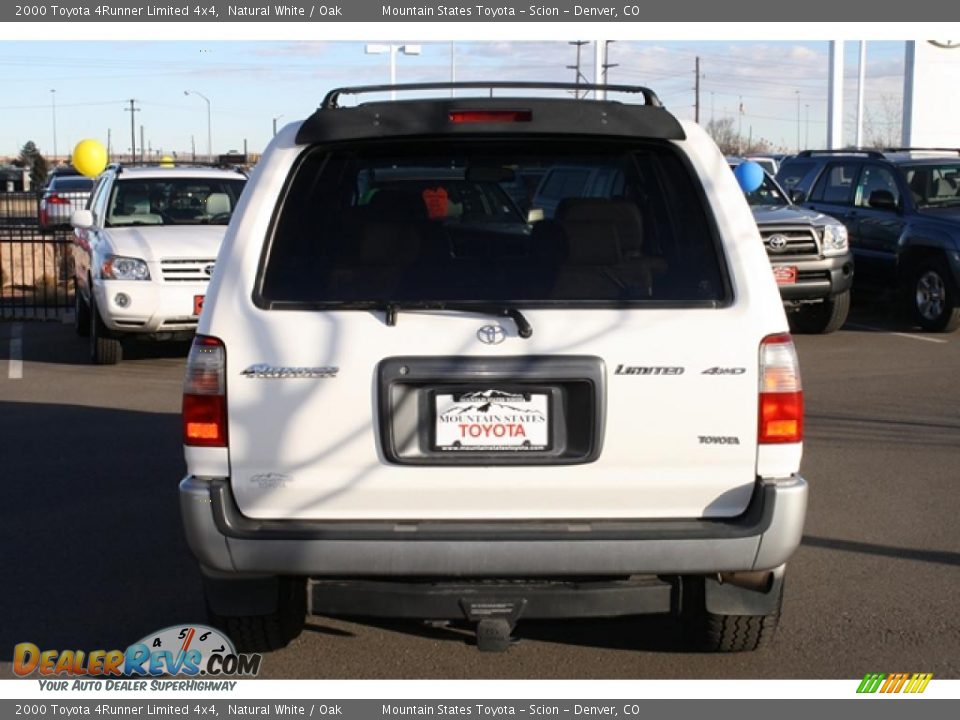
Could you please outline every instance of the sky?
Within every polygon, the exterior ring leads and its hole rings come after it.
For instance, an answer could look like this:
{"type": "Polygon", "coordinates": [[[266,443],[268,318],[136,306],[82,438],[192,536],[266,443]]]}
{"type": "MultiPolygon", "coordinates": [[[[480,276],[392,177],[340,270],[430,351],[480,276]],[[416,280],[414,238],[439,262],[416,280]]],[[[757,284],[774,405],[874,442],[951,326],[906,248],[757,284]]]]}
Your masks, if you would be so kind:
{"type": "MultiPolygon", "coordinates": [[[[250,153],[261,152],[271,138],[274,118],[279,126],[309,116],[329,89],[344,85],[388,83],[389,56],[366,54],[363,42],[252,41],[5,41],[0,41],[0,75],[4,91],[0,97],[0,159],[16,156],[24,143],[32,139],[44,155],[66,156],[80,139],[96,138],[118,153],[130,152],[130,98],[136,99],[135,132],[139,149],[141,124],[147,147],[156,154],[205,155],[207,143],[207,103],[196,92],[210,100],[213,153],[243,152],[245,140],[250,153]]],[[[609,45],[609,83],[640,83],[655,90],[672,113],[693,119],[695,57],[701,57],[701,122],[732,116],[745,137],[766,138],[778,149],[794,152],[799,137],[801,147],[825,147],[829,42],[734,42],[730,41],[614,42],[609,45]]],[[[433,42],[411,37],[400,42],[421,45],[420,55],[397,55],[397,82],[448,81],[453,47],[456,80],[530,80],[573,81],[576,47],[564,41],[508,42],[433,42]]],[[[865,111],[866,134],[888,132],[899,142],[899,111],[903,86],[904,41],[867,43],[865,111]]],[[[857,85],[858,43],[845,41],[844,140],[853,140],[857,85]]],[[[594,52],[591,44],[582,48],[582,73],[592,82],[594,52]]]]}

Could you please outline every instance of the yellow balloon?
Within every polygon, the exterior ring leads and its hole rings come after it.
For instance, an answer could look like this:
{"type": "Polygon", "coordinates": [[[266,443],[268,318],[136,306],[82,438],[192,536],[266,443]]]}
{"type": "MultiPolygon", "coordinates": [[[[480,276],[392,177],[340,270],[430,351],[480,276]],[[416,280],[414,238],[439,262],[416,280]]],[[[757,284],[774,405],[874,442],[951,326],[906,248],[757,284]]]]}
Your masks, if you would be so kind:
{"type": "Polygon", "coordinates": [[[82,174],[89,177],[95,177],[103,171],[107,163],[107,152],[103,144],[96,140],[90,139],[84,139],[75,146],[72,156],[72,165],[82,174]]]}

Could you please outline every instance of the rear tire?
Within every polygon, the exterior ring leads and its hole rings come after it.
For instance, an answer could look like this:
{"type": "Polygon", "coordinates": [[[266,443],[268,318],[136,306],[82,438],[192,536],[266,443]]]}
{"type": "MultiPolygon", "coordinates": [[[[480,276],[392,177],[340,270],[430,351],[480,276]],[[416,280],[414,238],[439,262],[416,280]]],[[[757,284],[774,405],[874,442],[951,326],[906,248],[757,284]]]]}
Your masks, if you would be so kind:
{"type": "Polygon", "coordinates": [[[842,327],[846,320],[849,313],[850,303],[850,291],[848,290],[820,303],[802,305],[791,317],[792,323],[796,332],[803,334],[826,334],[834,332],[842,327]]]}
{"type": "Polygon", "coordinates": [[[710,652],[740,652],[757,650],[770,644],[778,626],[783,596],[783,583],[779,583],[775,600],[775,608],[771,613],[762,615],[723,615],[710,612],[706,609],[705,578],[697,576],[683,577],[683,618],[690,643],[694,648],[710,652]]]}
{"type": "MultiPolygon", "coordinates": [[[[306,582],[304,578],[296,577],[279,577],[278,581],[277,603],[274,612],[261,615],[236,616],[219,614],[211,606],[208,598],[207,603],[208,616],[210,624],[224,631],[233,642],[239,652],[263,652],[277,650],[286,646],[301,633],[305,624],[306,608],[306,582]]],[[[243,593],[243,581],[237,580],[235,593],[243,593]]]]}
{"type": "Polygon", "coordinates": [[[950,332],[960,327],[960,294],[947,263],[941,257],[931,257],[919,261],[909,275],[909,284],[906,289],[906,299],[914,322],[926,331],[933,332],[950,332]]]}
{"type": "Polygon", "coordinates": [[[79,288],[79,284],[75,279],[74,283],[75,305],[75,318],[74,326],[76,334],[80,337],[88,337],[90,332],[90,308],[88,303],[83,299],[79,288]]]}
{"type": "Polygon", "coordinates": [[[100,317],[95,298],[91,292],[89,311],[89,336],[90,356],[92,363],[100,365],[111,365],[119,363],[122,358],[122,346],[120,340],[108,336],[108,330],[100,317]]]}

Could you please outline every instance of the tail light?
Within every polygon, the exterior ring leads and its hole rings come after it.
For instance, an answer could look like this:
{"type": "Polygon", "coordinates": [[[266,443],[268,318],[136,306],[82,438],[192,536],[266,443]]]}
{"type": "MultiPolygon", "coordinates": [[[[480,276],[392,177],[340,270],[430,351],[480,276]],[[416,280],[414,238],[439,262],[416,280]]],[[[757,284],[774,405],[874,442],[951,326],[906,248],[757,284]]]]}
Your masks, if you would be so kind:
{"type": "Polygon", "coordinates": [[[194,339],[188,358],[183,390],[183,402],[182,415],[184,444],[190,446],[213,447],[227,447],[226,382],[225,347],[222,341],[214,337],[198,335],[194,339]]]}
{"type": "Polygon", "coordinates": [[[455,124],[531,122],[533,113],[529,110],[455,110],[448,113],[449,122],[455,124]]]}
{"type": "Polygon", "coordinates": [[[758,443],[765,444],[796,443],[803,440],[803,395],[797,354],[791,336],[787,334],[779,334],[765,337],[760,346],[759,420],[758,433],[758,443]]]}
{"type": "Polygon", "coordinates": [[[63,205],[70,204],[70,200],[66,198],[60,196],[56,194],[52,194],[45,199],[48,204],[63,205]]]}

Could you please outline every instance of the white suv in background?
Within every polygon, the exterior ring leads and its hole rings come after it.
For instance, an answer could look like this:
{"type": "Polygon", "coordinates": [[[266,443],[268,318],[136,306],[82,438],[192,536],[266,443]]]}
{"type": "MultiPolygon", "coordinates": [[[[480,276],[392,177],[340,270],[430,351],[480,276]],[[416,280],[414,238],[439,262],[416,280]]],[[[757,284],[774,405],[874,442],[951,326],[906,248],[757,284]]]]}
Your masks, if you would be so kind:
{"type": "Polygon", "coordinates": [[[180,483],[181,511],[188,543],[199,561],[212,620],[243,649],[280,648],[303,629],[306,614],[391,615],[475,622],[480,649],[505,649],[516,623],[529,618],[674,613],[682,616],[699,644],[713,650],[752,650],[768,641],[778,621],[786,562],[801,542],[808,488],[800,473],[804,401],[796,354],[766,253],[745,198],[716,145],[698,125],[676,119],[647,88],[609,86],[628,102],[535,96],[528,90],[571,92],[573,84],[510,83],[398,86],[398,91],[438,90],[444,97],[340,106],[339,96],[388,90],[384,87],[333,90],[312,116],[279,132],[265,153],[228,230],[188,362],[182,399],[187,476],[180,483]],[[561,192],[554,211],[518,208],[507,190],[520,176],[573,165],[609,174],[617,191],[599,199],[561,192]]]}
{"type": "Polygon", "coordinates": [[[76,329],[79,335],[89,337],[91,360],[98,364],[113,364],[122,360],[122,338],[185,339],[194,333],[215,260],[228,223],[247,179],[239,170],[189,166],[133,166],[111,165],[97,180],[85,210],[75,211],[71,221],[74,227],[76,329]]]}

